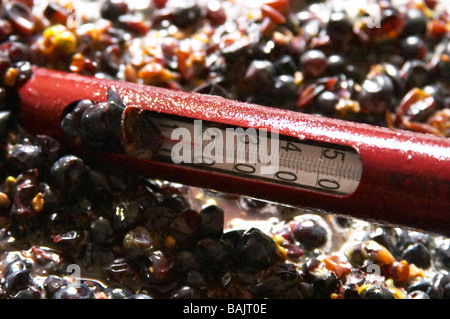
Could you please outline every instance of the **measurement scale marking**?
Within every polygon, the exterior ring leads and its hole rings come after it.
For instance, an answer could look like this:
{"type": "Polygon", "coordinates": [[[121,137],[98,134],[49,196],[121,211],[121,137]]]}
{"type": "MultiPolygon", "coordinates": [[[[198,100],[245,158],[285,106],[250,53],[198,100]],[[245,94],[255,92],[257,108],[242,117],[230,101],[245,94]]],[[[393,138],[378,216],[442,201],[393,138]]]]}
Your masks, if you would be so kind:
{"type": "MultiPolygon", "coordinates": [[[[289,158],[290,155],[279,157],[280,167],[298,171],[299,169],[304,172],[310,173],[315,171],[319,174],[337,177],[343,177],[354,180],[359,180],[358,167],[350,164],[342,163],[336,163],[336,161],[330,160],[326,160],[318,161],[311,157],[307,156],[301,156],[298,158],[289,158]],[[297,164],[300,160],[300,165],[297,164]]],[[[250,156],[248,155],[257,155],[257,152],[250,152],[246,146],[236,148],[238,152],[234,152],[234,161],[236,164],[237,158],[244,160],[250,156]]],[[[226,151],[235,149],[224,146],[222,151],[218,151],[218,155],[224,155],[228,160],[230,153],[226,151]]],[[[178,141],[168,141],[166,142],[175,145],[178,141]]],[[[201,146],[203,146],[209,143],[208,141],[201,146]]],[[[262,164],[261,162],[251,164],[262,164]]]]}
{"type": "MultiPolygon", "coordinates": [[[[233,139],[245,137],[245,141],[241,140],[233,141],[233,148],[224,141],[211,149],[211,155],[223,157],[226,162],[218,163],[213,159],[203,157],[203,149],[217,138],[217,135],[226,137],[226,130],[218,127],[203,125],[201,133],[211,139],[207,140],[202,139],[198,140],[194,139],[189,145],[191,149],[191,156],[195,161],[195,147],[202,150],[200,162],[193,161],[194,164],[203,164],[206,168],[215,169],[268,179],[278,182],[291,182],[299,186],[340,194],[344,194],[356,189],[361,177],[361,165],[355,164],[355,160],[359,160],[358,153],[350,151],[335,149],[331,145],[326,147],[313,145],[306,143],[288,140],[280,136],[278,151],[278,171],[273,174],[255,174],[257,167],[263,167],[268,165],[269,154],[271,154],[271,137],[267,136],[264,140],[267,145],[267,153],[262,156],[258,151],[260,140],[259,136],[238,133],[233,135],[233,139]],[[205,130],[211,128],[217,130],[216,134],[205,130]],[[256,162],[250,162],[250,159],[256,159],[256,162]],[[311,177],[315,176],[314,181],[311,177]]],[[[163,145],[166,155],[160,155],[167,158],[173,146],[184,141],[171,140],[171,136],[174,129],[179,128],[186,128],[191,134],[195,132],[194,123],[181,121],[164,120],[164,121],[152,121],[159,129],[164,140],[163,145]]]]}

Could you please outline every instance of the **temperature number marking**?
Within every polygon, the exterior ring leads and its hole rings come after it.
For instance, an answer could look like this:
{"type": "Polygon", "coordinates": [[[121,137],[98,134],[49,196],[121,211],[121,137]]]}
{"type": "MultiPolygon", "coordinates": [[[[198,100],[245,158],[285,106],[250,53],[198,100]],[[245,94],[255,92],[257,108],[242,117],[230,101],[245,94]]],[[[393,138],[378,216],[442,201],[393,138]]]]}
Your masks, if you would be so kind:
{"type": "MultiPolygon", "coordinates": [[[[194,155],[195,146],[202,149],[218,136],[226,136],[226,128],[223,124],[203,122],[201,132],[207,140],[201,141],[194,140],[190,147],[193,155],[191,163],[183,163],[179,165],[187,165],[232,175],[242,175],[251,178],[266,180],[274,183],[287,185],[324,193],[329,193],[337,195],[346,195],[355,191],[359,184],[362,172],[362,164],[358,153],[353,149],[337,145],[296,139],[293,137],[279,136],[280,140],[277,144],[277,166],[268,173],[261,173],[269,166],[260,158],[255,162],[246,160],[247,156],[260,149],[251,148],[252,145],[258,147],[263,143],[271,145],[271,137],[262,140],[256,135],[237,135],[242,143],[237,143],[232,153],[234,157],[226,157],[232,161],[218,162],[212,157],[194,155]]],[[[170,161],[170,151],[177,142],[170,139],[171,133],[175,128],[185,128],[194,135],[194,120],[173,117],[162,118],[160,114],[153,122],[159,128],[164,141],[157,153],[161,160],[170,161]]],[[[214,150],[215,154],[229,154],[225,143],[219,148],[214,150]]]]}
{"type": "Polygon", "coordinates": [[[345,159],[345,153],[341,151],[338,151],[334,149],[329,149],[327,148],[322,151],[323,156],[328,159],[339,159],[343,162],[345,159]]]}
{"type": "MultiPolygon", "coordinates": [[[[279,169],[269,179],[285,183],[294,184],[301,187],[339,194],[348,194],[355,190],[359,182],[361,171],[361,165],[359,157],[357,153],[351,150],[347,151],[331,148],[282,140],[284,141],[280,141],[279,164],[279,169]]],[[[262,164],[235,163],[232,170],[240,174],[251,175],[258,177],[262,177],[257,171],[262,164]]]]}

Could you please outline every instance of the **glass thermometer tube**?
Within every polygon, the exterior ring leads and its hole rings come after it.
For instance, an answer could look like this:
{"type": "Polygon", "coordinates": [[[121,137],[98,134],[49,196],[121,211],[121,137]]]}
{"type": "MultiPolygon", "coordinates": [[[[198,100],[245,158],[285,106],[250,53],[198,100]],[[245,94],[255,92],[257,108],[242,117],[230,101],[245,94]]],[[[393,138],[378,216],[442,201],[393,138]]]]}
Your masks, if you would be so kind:
{"type": "Polygon", "coordinates": [[[359,184],[362,172],[362,164],[359,156],[354,149],[333,144],[321,143],[310,141],[303,141],[297,138],[283,136],[262,130],[257,130],[249,128],[233,127],[210,122],[160,114],[148,111],[140,114],[150,120],[160,133],[162,144],[156,153],[156,159],[171,162],[175,160],[178,164],[194,166],[204,170],[214,170],[229,174],[261,179],[278,184],[285,184],[324,193],[339,195],[348,195],[355,191],[359,184]],[[182,150],[186,154],[180,154],[182,150]]]}

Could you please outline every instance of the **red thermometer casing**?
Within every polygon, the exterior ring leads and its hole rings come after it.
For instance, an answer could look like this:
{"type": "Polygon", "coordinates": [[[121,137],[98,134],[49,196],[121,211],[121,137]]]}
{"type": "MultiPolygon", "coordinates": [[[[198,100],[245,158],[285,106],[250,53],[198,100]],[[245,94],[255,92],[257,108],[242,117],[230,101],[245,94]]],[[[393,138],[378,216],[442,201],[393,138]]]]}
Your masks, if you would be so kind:
{"type": "Polygon", "coordinates": [[[358,187],[353,193],[343,196],[324,194],[287,185],[281,185],[256,179],[203,170],[185,166],[135,158],[123,154],[105,153],[95,154],[97,158],[114,168],[152,177],[233,194],[245,195],[289,205],[316,208],[326,212],[342,214],[373,221],[416,228],[450,235],[450,139],[424,134],[385,128],[234,101],[215,96],[192,93],[112,80],[108,80],[34,67],[32,77],[20,90],[22,125],[31,133],[49,135],[64,142],[64,137],[60,124],[64,110],[69,104],[82,99],[88,99],[99,102],[106,101],[107,89],[113,86],[128,106],[137,107],[146,110],[247,128],[264,129],[277,129],[279,134],[319,142],[337,144],[350,147],[356,150],[362,162],[362,176],[358,187]]]}

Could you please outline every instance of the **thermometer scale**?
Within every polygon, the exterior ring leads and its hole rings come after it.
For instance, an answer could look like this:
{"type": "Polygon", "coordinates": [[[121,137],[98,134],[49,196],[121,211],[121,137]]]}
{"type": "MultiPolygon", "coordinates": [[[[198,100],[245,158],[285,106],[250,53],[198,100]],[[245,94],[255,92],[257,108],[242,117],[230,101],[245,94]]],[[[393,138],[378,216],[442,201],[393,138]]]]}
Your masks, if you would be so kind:
{"type": "MultiPolygon", "coordinates": [[[[193,120],[172,115],[165,115],[147,111],[145,116],[157,129],[161,137],[161,145],[154,155],[148,158],[171,163],[173,159],[178,157],[177,163],[208,171],[215,171],[227,174],[259,179],[278,184],[282,184],[328,194],[332,194],[341,196],[351,194],[358,187],[362,171],[362,163],[356,151],[351,148],[333,144],[310,141],[302,141],[298,138],[270,134],[264,130],[253,130],[241,127],[228,127],[207,121],[193,120]],[[186,134],[186,140],[178,140],[173,137],[179,132],[186,134]],[[180,154],[173,150],[181,149],[188,153],[183,162],[180,154]],[[212,149],[205,155],[207,149],[212,149]]],[[[138,158],[147,158],[141,154],[138,158]]]]}
{"type": "MultiPolygon", "coordinates": [[[[122,116],[122,127],[126,128],[130,115],[149,120],[153,129],[141,133],[145,136],[159,138],[158,148],[150,151],[143,149],[122,153],[94,151],[80,155],[123,171],[238,195],[244,195],[288,205],[314,208],[325,212],[342,214],[373,221],[384,222],[437,232],[450,235],[450,139],[430,135],[391,129],[245,103],[209,95],[191,93],[125,82],[97,78],[34,67],[32,78],[20,88],[22,126],[32,133],[49,135],[63,142],[64,136],[60,124],[67,106],[83,99],[105,103],[108,90],[113,87],[127,106],[122,116]],[[228,129],[255,130],[258,134],[267,130],[266,145],[271,145],[277,133],[278,147],[266,149],[269,156],[274,149],[278,155],[272,158],[276,169],[264,175],[261,169],[268,168],[266,158],[258,156],[258,161],[250,163],[241,158],[251,156],[252,135],[241,137],[244,147],[216,147],[212,153],[204,152],[212,140],[201,140],[194,133],[196,121],[201,121],[203,137],[219,130],[224,137],[228,129]],[[234,157],[225,157],[222,164],[203,155],[225,153],[234,150],[234,157]],[[172,151],[177,147],[191,153],[188,158],[182,151],[177,154],[186,158],[186,162],[174,163],[172,151]],[[191,140],[172,135],[175,128],[184,128],[191,136],[191,140]],[[200,154],[202,158],[197,160],[192,156],[200,154]],[[189,146],[182,149],[182,142],[189,146]]],[[[125,141],[128,132],[124,129],[125,141]]]]}

